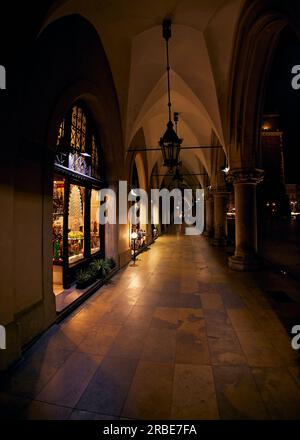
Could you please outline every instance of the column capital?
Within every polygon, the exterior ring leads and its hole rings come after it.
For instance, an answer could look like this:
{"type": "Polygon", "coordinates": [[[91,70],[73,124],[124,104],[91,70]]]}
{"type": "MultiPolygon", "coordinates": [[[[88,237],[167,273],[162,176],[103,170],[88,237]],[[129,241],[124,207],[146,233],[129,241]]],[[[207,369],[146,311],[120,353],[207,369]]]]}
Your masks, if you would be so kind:
{"type": "Polygon", "coordinates": [[[252,168],[242,168],[238,169],[235,169],[231,170],[227,177],[227,181],[234,184],[244,183],[253,184],[258,184],[263,181],[264,175],[264,171],[260,169],[252,168]]]}

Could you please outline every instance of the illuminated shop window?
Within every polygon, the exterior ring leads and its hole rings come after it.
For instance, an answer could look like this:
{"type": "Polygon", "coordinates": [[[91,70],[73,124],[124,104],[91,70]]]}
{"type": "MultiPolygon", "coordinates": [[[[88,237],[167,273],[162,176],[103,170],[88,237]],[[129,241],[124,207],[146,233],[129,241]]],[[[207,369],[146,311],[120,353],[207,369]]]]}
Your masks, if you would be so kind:
{"type": "Polygon", "coordinates": [[[65,119],[63,119],[60,124],[58,137],[57,140],[57,145],[58,147],[61,143],[61,142],[65,135],[65,119]]]}
{"type": "Polygon", "coordinates": [[[96,139],[94,135],[93,134],[91,138],[92,140],[92,176],[97,179],[100,179],[100,164],[99,151],[99,147],[97,143],[96,139]]]}
{"type": "Polygon", "coordinates": [[[86,116],[82,109],[78,106],[74,106],[72,110],[71,133],[71,146],[79,152],[84,153],[86,145],[86,116]]]}
{"type": "Polygon", "coordinates": [[[70,185],[69,209],[68,228],[68,243],[69,263],[71,264],[83,259],[84,255],[84,199],[85,189],[76,185],[70,185]]]}
{"type": "Polygon", "coordinates": [[[64,191],[65,183],[63,179],[55,179],[53,182],[53,219],[52,226],[53,236],[52,240],[53,252],[53,264],[62,264],[63,260],[63,236],[64,214],[64,191]]]}
{"type": "Polygon", "coordinates": [[[79,105],[74,105],[69,114],[62,121],[59,128],[57,143],[57,149],[55,161],[56,165],[62,166],[82,175],[88,176],[100,180],[101,176],[100,169],[100,148],[91,118],[87,114],[85,110],[79,105]]]}
{"type": "Polygon", "coordinates": [[[100,212],[100,191],[96,190],[92,190],[91,197],[91,227],[90,232],[91,254],[93,254],[99,251],[100,251],[100,218],[99,220],[100,212]]]}
{"type": "Polygon", "coordinates": [[[100,210],[101,168],[102,162],[100,145],[90,113],[84,103],[78,101],[63,118],[58,128],[54,166],[53,193],[53,290],[58,296],[64,289],[68,289],[75,281],[77,273],[88,264],[91,258],[99,258],[105,256],[104,242],[101,241],[104,233],[104,226],[100,225],[100,210]]]}

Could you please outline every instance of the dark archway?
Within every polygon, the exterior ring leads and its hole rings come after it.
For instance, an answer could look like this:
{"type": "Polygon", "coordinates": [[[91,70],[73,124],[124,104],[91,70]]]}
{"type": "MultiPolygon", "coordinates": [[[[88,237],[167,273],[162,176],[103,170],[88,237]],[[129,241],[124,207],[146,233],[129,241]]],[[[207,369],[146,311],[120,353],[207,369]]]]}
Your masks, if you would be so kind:
{"type": "Polygon", "coordinates": [[[265,175],[264,180],[259,191],[260,201],[261,235],[261,252],[265,258],[285,272],[289,272],[298,278],[300,262],[297,258],[299,243],[299,218],[298,213],[300,209],[300,180],[298,166],[298,129],[300,117],[300,93],[291,86],[293,77],[292,70],[293,66],[298,65],[300,60],[300,41],[290,27],[286,27],[281,32],[268,79],[264,105],[264,114],[262,119],[260,153],[265,175]]]}
{"type": "Polygon", "coordinates": [[[239,21],[234,52],[231,79],[231,87],[229,91],[229,113],[231,118],[228,139],[230,152],[229,157],[229,163],[231,171],[229,176],[234,184],[236,216],[235,226],[235,238],[236,244],[234,256],[229,261],[231,268],[239,270],[254,270],[258,268],[260,263],[258,256],[260,245],[260,226],[258,222],[260,214],[257,204],[257,188],[261,182],[263,177],[261,148],[261,124],[269,75],[277,48],[281,31],[287,26],[297,30],[299,6],[292,2],[283,3],[273,0],[246,2],[239,21]]]}
{"type": "MultiPolygon", "coordinates": [[[[55,308],[52,284],[52,202],[54,157],[60,122],[72,105],[79,100],[85,103],[90,113],[104,149],[105,171],[105,179],[109,182],[119,180],[124,171],[122,166],[124,162],[122,131],[118,103],[109,64],[97,32],[89,22],[78,15],[72,15],[58,20],[47,27],[27,50],[26,64],[19,69],[11,105],[13,114],[11,121],[17,129],[11,143],[12,148],[16,148],[19,157],[16,165],[14,185],[15,197],[14,214],[14,226],[15,236],[13,269],[18,275],[18,284],[14,287],[17,306],[18,310],[25,310],[18,319],[21,325],[20,344],[22,346],[48,327],[55,318],[55,308]],[[19,251],[26,248],[26,254],[19,251]],[[31,326],[26,325],[30,320],[31,326]]],[[[107,248],[108,256],[118,257],[118,237],[116,228],[110,231],[111,236],[107,248]]]]}

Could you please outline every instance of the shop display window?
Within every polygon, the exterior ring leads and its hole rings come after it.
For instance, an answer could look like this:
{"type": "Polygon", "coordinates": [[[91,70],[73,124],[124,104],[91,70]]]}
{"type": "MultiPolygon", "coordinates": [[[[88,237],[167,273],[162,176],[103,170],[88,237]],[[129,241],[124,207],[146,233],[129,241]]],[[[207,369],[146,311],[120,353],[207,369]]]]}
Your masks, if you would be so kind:
{"type": "Polygon", "coordinates": [[[99,144],[98,146],[94,133],[91,138],[92,144],[92,176],[97,179],[100,179],[100,167],[99,148],[99,144]]]}
{"type": "Polygon", "coordinates": [[[64,193],[65,181],[62,179],[54,179],[53,184],[53,222],[52,226],[53,236],[52,242],[53,248],[53,263],[57,265],[62,264],[63,260],[63,236],[64,214],[64,193]]]}
{"type": "Polygon", "coordinates": [[[91,193],[91,225],[90,236],[91,250],[91,254],[93,254],[100,251],[100,192],[99,190],[95,190],[93,189],[91,193]]]}
{"type": "Polygon", "coordinates": [[[100,170],[100,146],[96,135],[93,131],[93,125],[91,120],[83,108],[79,105],[75,105],[64,119],[60,123],[57,141],[57,150],[55,160],[55,164],[69,169],[70,170],[85,176],[100,180],[101,175],[100,170]]]}
{"type": "Polygon", "coordinates": [[[69,263],[71,264],[83,259],[84,255],[84,212],[85,192],[85,188],[75,185],[70,185],[69,208],[68,231],[68,243],[69,263]]]}
{"type": "Polygon", "coordinates": [[[91,115],[85,104],[79,101],[73,105],[60,122],[57,135],[57,147],[54,160],[53,207],[53,290],[59,294],[63,289],[67,289],[75,281],[77,272],[92,258],[99,258],[100,251],[104,256],[104,241],[102,242],[104,227],[100,225],[100,190],[102,186],[101,177],[101,150],[99,141],[91,115]]]}

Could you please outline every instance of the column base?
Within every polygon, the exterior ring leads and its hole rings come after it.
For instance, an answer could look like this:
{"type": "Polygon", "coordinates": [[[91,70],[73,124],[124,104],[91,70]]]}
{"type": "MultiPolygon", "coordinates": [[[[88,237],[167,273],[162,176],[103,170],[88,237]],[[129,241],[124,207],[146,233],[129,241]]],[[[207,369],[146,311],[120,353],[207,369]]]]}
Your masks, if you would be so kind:
{"type": "Polygon", "coordinates": [[[246,272],[255,271],[259,270],[261,267],[261,261],[256,257],[248,257],[231,256],[228,260],[229,268],[233,270],[246,272]]]}

